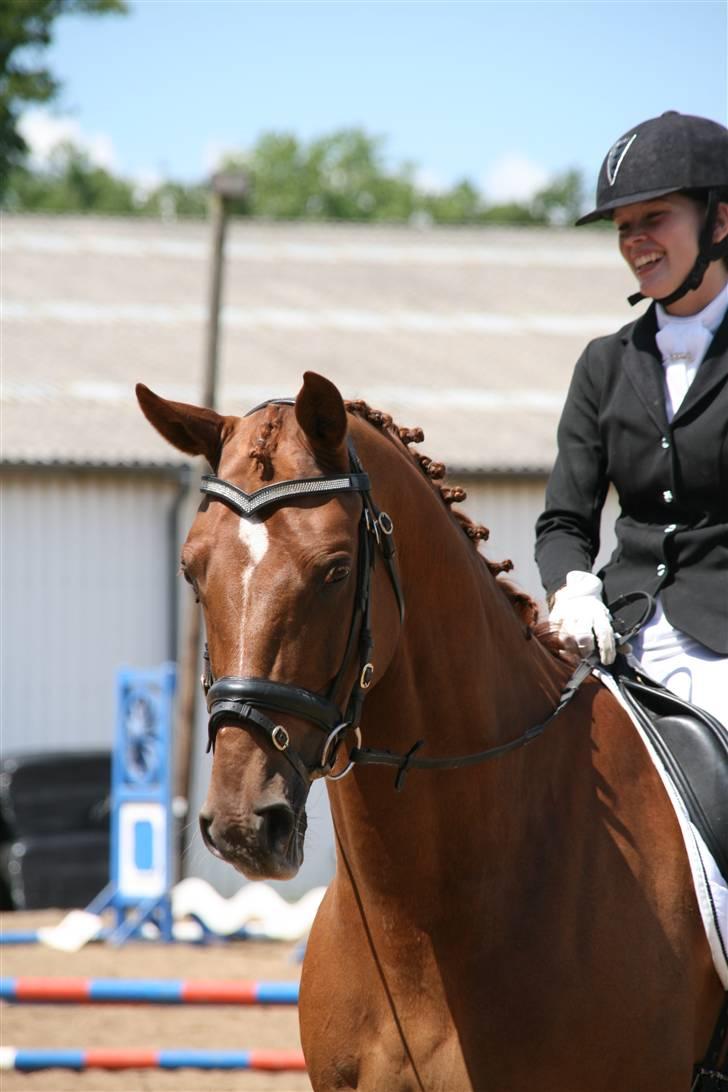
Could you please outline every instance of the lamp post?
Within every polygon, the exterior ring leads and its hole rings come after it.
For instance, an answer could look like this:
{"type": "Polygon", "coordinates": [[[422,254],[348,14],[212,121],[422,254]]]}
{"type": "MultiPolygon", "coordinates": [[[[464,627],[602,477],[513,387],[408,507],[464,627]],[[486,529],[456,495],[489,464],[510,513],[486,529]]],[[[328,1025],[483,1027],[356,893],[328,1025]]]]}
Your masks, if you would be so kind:
{"type": "MultiPolygon", "coordinates": [[[[244,172],[237,170],[225,170],[213,174],[210,185],[210,214],[212,233],[211,259],[202,404],[215,410],[217,402],[220,316],[223,291],[225,238],[231,202],[246,199],[250,192],[249,180],[244,172]]],[[[192,754],[200,667],[200,649],[202,628],[200,607],[189,602],[181,651],[178,696],[174,742],[174,787],[175,809],[179,818],[186,814],[191,791],[192,754]]],[[[187,823],[180,823],[178,869],[181,873],[185,845],[184,833],[187,823]]],[[[194,474],[192,488],[196,488],[194,474]]]]}
{"type": "Polygon", "coordinates": [[[210,278],[204,390],[203,404],[212,409],[216,406],[217,389],[219,324],[223,286],[225,236],[231,201],[247,199],[250,192],[249,180],[245,172],[228,170],[218,172],[212,176],[210,201],[211,211],[212,243],[211,274],[210,278]]]}

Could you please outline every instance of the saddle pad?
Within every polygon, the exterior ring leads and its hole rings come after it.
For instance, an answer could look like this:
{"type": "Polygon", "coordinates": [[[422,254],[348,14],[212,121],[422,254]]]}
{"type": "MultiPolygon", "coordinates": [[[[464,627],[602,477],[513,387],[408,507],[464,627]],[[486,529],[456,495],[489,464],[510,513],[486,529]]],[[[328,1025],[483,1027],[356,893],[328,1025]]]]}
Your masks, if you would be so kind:
{"type": "Polygon", "coordinates": [[[676,786],[660,758],[647,732],[621,691],[618,682],[608,670],[597,666],[592,673],[606,686],[629,715],[662,781],[677,817],[691,869],[693,882],[700,912],[716,970],[724,988],[728,991],[728,877],[722,876],[716,862],[699,831],[691,820],[686,806],[676,786]]]}

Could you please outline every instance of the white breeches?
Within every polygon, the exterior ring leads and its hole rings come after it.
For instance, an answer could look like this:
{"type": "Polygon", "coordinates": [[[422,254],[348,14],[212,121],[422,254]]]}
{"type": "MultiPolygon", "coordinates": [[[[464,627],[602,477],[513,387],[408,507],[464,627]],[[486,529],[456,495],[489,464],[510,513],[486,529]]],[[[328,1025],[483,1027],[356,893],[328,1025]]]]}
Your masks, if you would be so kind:
{"type": "Polygon", "coordinates": [[[665,686],[681,698],[709,712],[724,725],[728,726],[728,657],[717,654],[683,633],[674,629],[667,619],[658,599],[654,617],[631,642],[634,657],[639,661],[646,675],[665,686]]]}

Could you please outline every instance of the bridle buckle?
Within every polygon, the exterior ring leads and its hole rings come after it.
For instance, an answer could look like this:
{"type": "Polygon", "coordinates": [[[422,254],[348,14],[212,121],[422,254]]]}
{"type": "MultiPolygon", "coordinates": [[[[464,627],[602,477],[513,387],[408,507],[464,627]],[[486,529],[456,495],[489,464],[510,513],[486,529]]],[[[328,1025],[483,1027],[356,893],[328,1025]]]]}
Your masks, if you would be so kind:
{"type": "Polygon", "coordinates": [[[290,741],[290,736],[286,729],[281,725],[276,725],[271,733],[270,737],[273,744],[279,751],[283,752],[289,747],[290,741]]]}
{"type": "Polygon", "coordinates": [[[394,531],[394,524],[391,518],[387,512],[383,511],[379,513],[378,521],[379,527],[383,534],[390,537],[394,531]]]}
{"type": "Polygon", "coordinates": [[[374,672],[374,666],[371,662],[367,662],[362,669],[359,681],[359,685],[360,689],[364,690],[368,689],[371,685],[374,672]]]}

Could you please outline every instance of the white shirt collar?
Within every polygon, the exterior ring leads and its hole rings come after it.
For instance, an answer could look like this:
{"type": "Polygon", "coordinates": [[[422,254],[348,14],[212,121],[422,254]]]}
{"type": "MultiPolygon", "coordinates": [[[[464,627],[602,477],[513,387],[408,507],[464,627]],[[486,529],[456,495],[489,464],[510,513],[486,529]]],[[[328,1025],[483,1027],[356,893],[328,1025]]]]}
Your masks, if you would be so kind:
{"type": "Polygon", "coordinates": [[[714,335],[717,331],[728,311],[728,284],[726,284],[711,302],[700,312],[694,315],[686,316],[675,316],[667,312],[659,302],[656,303],[656,309],[658,328],[662,329],[668,324],[686,324],[698,321],[714,335]]]}

